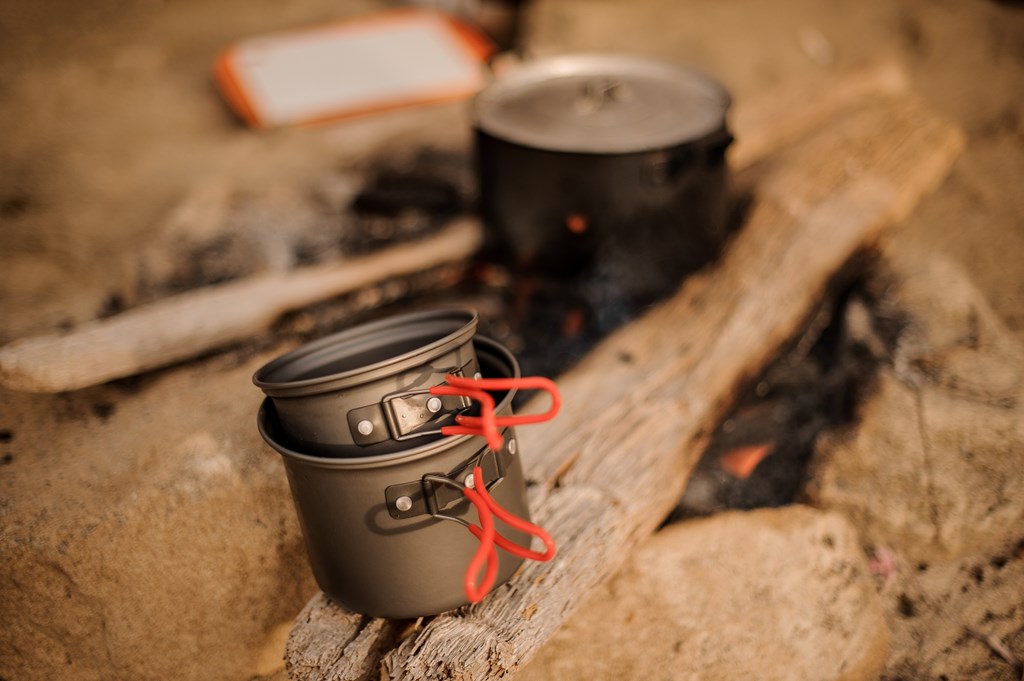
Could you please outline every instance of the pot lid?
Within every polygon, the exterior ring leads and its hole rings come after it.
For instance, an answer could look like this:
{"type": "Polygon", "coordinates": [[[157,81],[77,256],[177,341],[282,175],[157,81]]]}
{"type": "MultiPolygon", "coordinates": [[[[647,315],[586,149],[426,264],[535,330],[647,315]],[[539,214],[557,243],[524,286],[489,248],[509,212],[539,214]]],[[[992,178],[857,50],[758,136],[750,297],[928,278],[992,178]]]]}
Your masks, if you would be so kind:
{"type": "Polygon", "coordinates": [[[698,139],[723,127],[730,96],[718,82],[698,71],[668,62],[641,57],[606,54],[581,54],[538,60],[489,85],[474,100],[475,127],[492,136],[516,144],[552,151],[583,153],[628,153],[667,148],[698,139]]]}

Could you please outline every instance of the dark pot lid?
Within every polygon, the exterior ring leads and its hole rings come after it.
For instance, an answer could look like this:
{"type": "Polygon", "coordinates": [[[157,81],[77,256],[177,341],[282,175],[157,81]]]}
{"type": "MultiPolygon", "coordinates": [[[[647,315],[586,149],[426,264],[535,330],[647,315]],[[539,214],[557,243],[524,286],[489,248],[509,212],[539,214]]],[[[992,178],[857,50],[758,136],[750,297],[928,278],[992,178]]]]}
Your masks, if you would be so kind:
{"type": "Polygon", "coordinates": [[[695,140],[723,128],[730,99],[725,89],[708,75],[676,64],[642,57],[605,54],[583,54],[538,60],[487,86],[474,100],[475,127],[491,136],[520,145],[551,151],[582,153],[629,153],[669,148],[695,140]]]}

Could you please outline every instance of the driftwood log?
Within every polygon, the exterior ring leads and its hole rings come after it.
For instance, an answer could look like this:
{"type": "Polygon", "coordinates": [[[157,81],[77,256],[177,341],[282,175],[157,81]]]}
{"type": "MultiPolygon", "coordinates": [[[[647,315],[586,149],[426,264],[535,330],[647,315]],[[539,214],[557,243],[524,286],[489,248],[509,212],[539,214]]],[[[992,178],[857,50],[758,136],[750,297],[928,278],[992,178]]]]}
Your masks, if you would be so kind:
{"type": "Polygon", "coordinates": [[[729,162],[733,168],[744,168],[760,159],[766,158],[770,153],[784,144],[809,133],[839,111],[861,100],[882,94],[895,94],[906,90],[909,78],[904,68],[897,63],[887,61],[839,76],[829,75],[826,80],[798,80],[786,83],[760,96],[739,103],[732,119],[732,127],[738,131],[736,142],[728,150],[729,162]]]}
{"type": "Polygon", "coordinates": [[[205,287],[135,308],[110,318],[91,321],[66,334],[55,334],[21,339],[0,348],[0,384],[9,389],[32,392],[60,392],[82,388],[167,365],[264,331],[280,314],[393,278],[424,271],[441,264],[463,260],[475,253],[483,239],[477,220],[463,217],[439,233],[415,243],[398,245],[359,258],[299,268],[288,272],[263,274],[216,286],[205,287]]]}
{"type": "Polygon", "coordinates": [[[480,604],[417,623],[388,622],[354,615],[319,594],[304,608],[291,632],[285,655],[290,676],[305,680],[404,679],[486,679],[508,677],[524,664],[598,584],[615,573],[630,550],[655,529],[680,497],[704,440],[740,386],[759,371],[811,315],[831,279],[853,255],[874,243],[885,227],[901,220],[947,173],[963,142],[959,131],[908,96],[878,96],[842,112],[814,136],[746,171],[757,192],[746,225],[715,267],[688,280],[677,295],[612,335],[559,381],[565,406],[558,419],[544,426],[520,429],[534,518],[556,537],[560,554],[549,564],[532,563],[480,604]]]}

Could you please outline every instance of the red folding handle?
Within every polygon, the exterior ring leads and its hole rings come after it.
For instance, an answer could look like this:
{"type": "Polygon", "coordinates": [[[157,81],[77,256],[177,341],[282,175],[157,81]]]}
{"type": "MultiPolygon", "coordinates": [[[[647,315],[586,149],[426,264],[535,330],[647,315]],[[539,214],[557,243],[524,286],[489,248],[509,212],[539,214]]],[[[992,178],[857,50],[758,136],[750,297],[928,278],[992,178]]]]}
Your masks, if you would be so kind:
{"type": "MultiPolygon", "coordinates": [[[[546,548],[544,552],[535,551],[517,544],[500,534],[496,532],[493,541],[502,549],[514,555],[540,562],[546,562],[552,559],[556,553],[555,543],[551,536],[542,528],[524,519],[514,515],[502,507],[490,496],[488,490],[484,487],[479,489],[479,494],[489,506],[491,512],[509,526],[526,533],[540,538],[546,548]]],[[[478,538],[482,536],[483,529],[470,524],[469,530],[478,538]]],[[[479,466],[474,471],[480,471],[479,466]]]]}
{"type": "Polygon", "coordinates": [[[495,545],[516,556],[546,563],[556,555],[556,547],[553,539],[544,529],[511,513],[499,505],[487,491],[480,466],[475,466],[473,474],[475,488],[463,487],[463,494],[476,506],[480,520],[480,526],[470,524],[467,529],[480,540],[480,544],[467,568],[464,581],[467,598],[472,603],[478,603],[493,585],[497,574],[498,562],[495,545]],[[493,519],[494,515],[513,528],[540,538],[546,548],[544,552],[535,551],[517,544],[496,532],[493,519]],[[487,569],[483,580],[478,586],[474,581],[486,559],[487,569]]]}
{"type": "Polygon", "coordinates": [[[503,439],[497,425],[493,397],[482,389],[462,388],[450,385],[441,384],[430,389],[430,394],[439,396],[450,395],[467,396],[481,403],[481,427],[473,428],[458,425],[441,427],[442,435],[478,435],[485,438],[489,447],[495,452],[500,451],[503,445],[503,439]]]}
{"type": "Polygon", "coordinates": [[[463,378],[449,374],[446,378],[446,383],[431,388],[430,393],[434,395],[459,395],[469,397],[481,403],[481,417],[462,415],[455,417],[458,425],[441,427],[442,435],[475,435],[484,437],[492,450],[499,451],[504,443],[497,428],[538,423],[552,419],[561,408],[561,397],[555,382],[543,377],[533,377],[485,379],[463,378]],[[516,415],[499,417],[495,414],[494,398],[485,391],[492,390],[496,391],[513,389],[536,389],[546,391],[551,397],[551,405],[547,411],[539,414],[516,415]]]}
{"type": "MultiPolygon", "coordinates": [[[[489,448],[497,453],[505,445],[499,428],[537,423],[549,420],[557,414],[561,405],[561,396],[554,382],[544,377],[531,377],[500,379],[463,378],[448,374],[446,383],[430,388],[430,394],[440,396],[465,396],[477,401],[481,406],[481,415],[477,417],[461,415],[456,417],[457,425],[441,427],[442,435],[472,435],[484,437],[489,448]],[[544,413],[496,417],[494,399],[487,391],[505,391],[513,389],[534,389],[546,391],[551,397],[551,407],[544,413]]],[[[480,526],[469,524],[468,529],[481,542],[465,571],[464,584],[467,597],[471,603],[478,603],[492,587],[497,575],[498,561],[495,546],[521,558],[545,562],[551,560],[556,554],[556,543],[543,528],[513,514],[499,505],[486,489],[480,465],[473,470],[474,488],[463,486],[462,492],[476,508],[480,519],[480,526]],[[519,545],[495,531],[494,515],[512,528],[541,539],[546,549],[542,552],[519,545]],[[479,585],[476,580],[486,561],[486,571],[479,585]]]]}
{"type": "Polygon", "coordinates": [[[465,487],[463,493],[477,509],[481,525],[479,527],[474,525],[469,526],[474,535],[479,539],[480,543],[467,568],[464,578],[464,587],[468,600],[472,603],[477,603],[490,591],[496,578],[498,569],[498,558],[495,548],[495,529],[491,511],[483,496],[471,488],[465,487]],[[476,579],[486,560],[486,571],[480,584],[476,584],[476,579]]]}
{"type": "MultiPolygon", "coordinates": [[[[448,384],[457,387],[495,391],[516,389],[527,390],[543,390],[550,395],[552,403],[547,411],[539,414],[514,415],[495,418],[496,425],[500,427],[523,425],[544,422],[550,420],[556,416],[561,406],[561,396],[556,384],[550,379],[543,377],[528,377],[505,379],[471,379],[461,378],[449,375],[445,378],[448,384]]],[[[473,427],[483,427],[482,418],[464,415],[456,416],[458,424],[473,427]]]]}

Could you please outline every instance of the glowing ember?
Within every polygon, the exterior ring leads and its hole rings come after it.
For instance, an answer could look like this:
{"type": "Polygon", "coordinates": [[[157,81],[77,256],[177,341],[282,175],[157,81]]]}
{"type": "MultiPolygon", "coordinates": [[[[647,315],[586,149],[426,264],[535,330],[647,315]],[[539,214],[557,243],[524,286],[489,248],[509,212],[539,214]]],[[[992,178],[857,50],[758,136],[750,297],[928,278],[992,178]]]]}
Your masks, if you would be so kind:
{"type": "Polygon", "coordinates": [[[721,458],[721,464],[724,469],[734,476],[740,479],[747,479],[766,456],[770,454],[773,448],[772,444],[766,443],[762,444],[740,447],[723,454],[721,458]]]}

